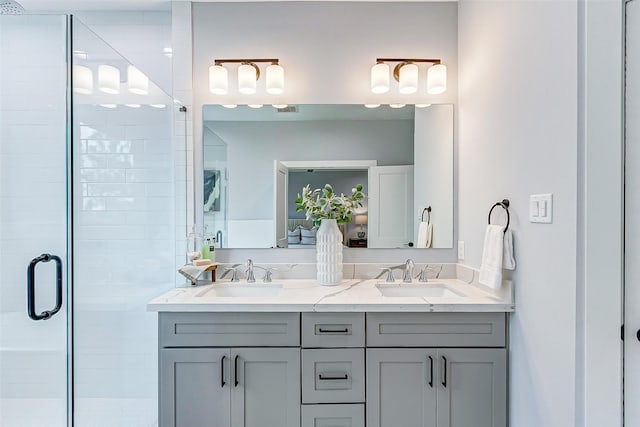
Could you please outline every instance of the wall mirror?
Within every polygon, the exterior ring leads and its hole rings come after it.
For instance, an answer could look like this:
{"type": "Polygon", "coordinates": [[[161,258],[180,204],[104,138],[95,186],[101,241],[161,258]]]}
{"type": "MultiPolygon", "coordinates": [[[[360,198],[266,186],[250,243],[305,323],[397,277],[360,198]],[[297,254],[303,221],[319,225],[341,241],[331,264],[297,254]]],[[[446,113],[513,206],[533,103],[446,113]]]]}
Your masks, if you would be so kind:
{"type": "Polygon", "coordinates": [[[305,184],[317,189],[330,183],[336,192],[350,193],[355,184],[362,184],[367,197],[365,205],[356,214],[353,221],[342,227],[345,246],[358,248],[453,248],[453,104],[442,104],[419,108],[414,106],[366,108],[362,105],[300,105],[276,108],[272,106],[227,108],[219,105],[206,105],[203,112],[204,222],[206,233],[217,237],[217,245],[223,248],[315,248],[315,230],[311,221],[305,220],[304,212],[295,212],[295,199],[305,184]]]}

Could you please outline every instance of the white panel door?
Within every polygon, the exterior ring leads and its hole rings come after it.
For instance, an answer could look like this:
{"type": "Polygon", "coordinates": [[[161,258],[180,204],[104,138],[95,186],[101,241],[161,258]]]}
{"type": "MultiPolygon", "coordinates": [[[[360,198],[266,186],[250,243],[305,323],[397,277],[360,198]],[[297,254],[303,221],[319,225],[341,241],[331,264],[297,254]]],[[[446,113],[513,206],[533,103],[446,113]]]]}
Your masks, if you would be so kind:
{"type": "Polygon", "coordinates": [[[4,427],[59,427],[67,425],[67,318],[66,314],[68,193],[67,170],[67,19],[63,16],[0,16],[0,424],[4,427]],[[28,279],[28,265],[33,279],[28,279]]]}
{"type": "Polygon", "coordinates": [[[378,166],[369,168],[368,222],[368,248],[393,248],[413,246],[413,218],[414,166],[378,166]]]}
{"type": "Polygon", "coordinates": [[[626,156],[625,189],[625,302],[624,379],[624,424],[628,427],[640,427],[640,391],[640,267],[638,261],[640,257],[640,187],[640,123],[638,119],[640,115],[640,1],[636,0],[626,3],[626,83],[625,144],[626,156]]]}
{"type": "Polygon", "coordinates": [[[275,234],[273,246],[276,247],[286,248],[288,246],[287,209],[288,179],[288,168],[280,162],[276,160],[274,162],[274,226],[275,234]]]}

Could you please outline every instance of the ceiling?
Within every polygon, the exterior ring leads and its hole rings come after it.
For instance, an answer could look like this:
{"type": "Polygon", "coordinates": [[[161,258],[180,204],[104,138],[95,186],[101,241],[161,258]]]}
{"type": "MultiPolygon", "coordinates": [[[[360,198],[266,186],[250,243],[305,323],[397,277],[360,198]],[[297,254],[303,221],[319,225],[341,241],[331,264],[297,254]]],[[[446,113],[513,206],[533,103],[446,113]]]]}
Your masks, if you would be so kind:
{"type": "MultiPolygon", "coordinates": [[[[57,11],[61,12],[74,11],[122,11],[145,10],[168,10],[171,4],[171,0],[17,0],[28,12],[33,11],[57,11]]],[[[195,0],[195,2],[235,2],[258,1],[284,1],[282,0],[195,0]]],[[[390,2],[414,2],[444,1],[442,0],[380,0],[390,2]]],[[[372,1],[370,0],[310,0],[313,1],[372,1]]],[[[300,1],[298,0],[283,0],[286,1],[300,1]]],[[[445,1],[458,1],[456,0],[444,0],[445,1]]]]}

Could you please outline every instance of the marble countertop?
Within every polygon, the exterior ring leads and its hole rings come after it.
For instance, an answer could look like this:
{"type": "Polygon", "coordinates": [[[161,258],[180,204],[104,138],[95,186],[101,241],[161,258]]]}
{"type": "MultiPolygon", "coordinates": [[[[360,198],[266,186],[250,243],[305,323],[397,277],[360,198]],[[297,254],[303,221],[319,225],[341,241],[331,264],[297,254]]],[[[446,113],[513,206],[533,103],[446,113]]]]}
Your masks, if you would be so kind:
{"type": "MultiPolygon", "coordinates": [[[[147,306],[148,311],[163,312],[362,312],[511,312],[515,309],[509,282],[502,287],[509,286],[509,292],[496,292],[476,283],[473,279],[475,275],[471,274],[469,281],[463,278],[434,278],[425,283],[418,282],[406,283],[399,281],[387,283],[377,278],[344,280],[341,284],[334,286],[323,286],[313,279],[274,279],[273,283],[247,283],[243,281],[232,283],[226,279],[213,284],[189,287],[176,288],[150,301],[147,306]],[[418,288],[425,288],[429,291],[439,288],[446,289],[449,296],[383,296],[379,287],[396,288],[391,291],[396,291],[403,288],[411,293],[418,288]],[[231,291],[235,296],[227,296],[231,291]],[[261,296],[254,295],[261,292],[261,296]]],[[[461,270],[462,276],[469,273],[461,270]]]]}

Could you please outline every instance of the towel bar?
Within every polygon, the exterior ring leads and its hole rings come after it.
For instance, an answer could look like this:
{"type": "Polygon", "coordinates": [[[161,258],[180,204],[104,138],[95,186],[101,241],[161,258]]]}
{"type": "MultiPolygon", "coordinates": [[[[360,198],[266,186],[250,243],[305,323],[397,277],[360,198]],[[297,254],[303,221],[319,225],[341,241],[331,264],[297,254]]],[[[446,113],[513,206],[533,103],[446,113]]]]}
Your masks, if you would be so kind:
{"type": "Polygon", "coordinates": [[[429,207],[424,208],[421,215],[421,222],[424,222],[424,215],[426,211],[427,213],[427,224],[431,223],[430,222],[430,220],[431,206],[427,206],[429,207]]]}
{"type": "Polygon", "coordinates": [[[491,215],[495,207],[499,206],[503,208],[506,212],[507,216],[507,222],[503,232],[506,232],[509,227],[510,219],[510,215],[509,210],[510,200],[506,199],[501,200],[503,201],[497,202],[491,207],[488,217],[488,224],[491,224],[491,215]]]}

